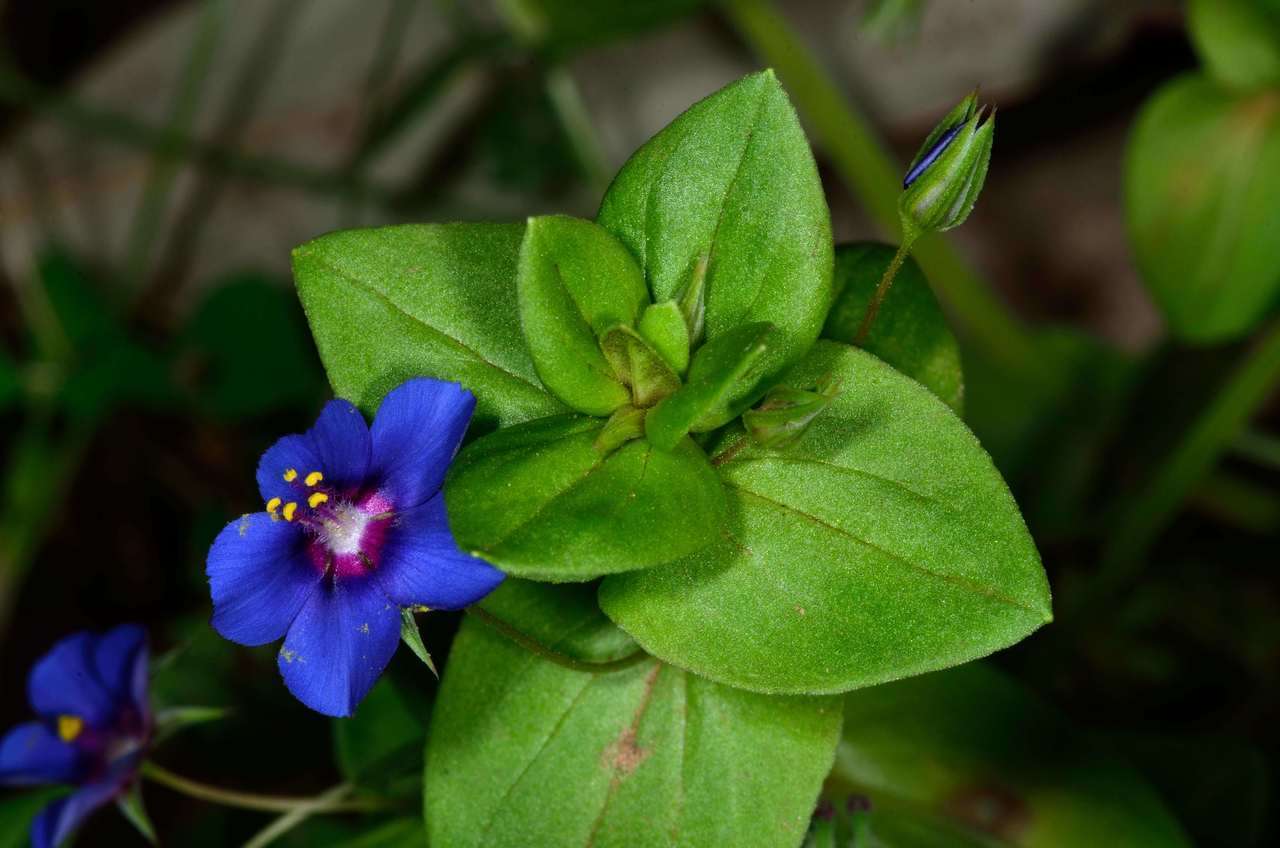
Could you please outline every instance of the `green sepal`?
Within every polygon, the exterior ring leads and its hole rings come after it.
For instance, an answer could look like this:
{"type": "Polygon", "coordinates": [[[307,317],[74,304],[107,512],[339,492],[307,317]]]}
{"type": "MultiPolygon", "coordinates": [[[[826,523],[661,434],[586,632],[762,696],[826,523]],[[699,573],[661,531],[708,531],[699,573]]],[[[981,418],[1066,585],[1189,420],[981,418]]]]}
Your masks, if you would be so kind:
{"type": "Polygon", "coordinates": [[[653,408],[646,420],[646,436],[659,449],[669,450],[689,432],[705,432],[721,426],[734,418],[755,399],[761,362],[775,337],[775,328],[769,323],[754,323],[738,327],[704,344],[694,356],[685,385],[653,408]]]}
{"type": "Polygon", "coordinates": [[[650,407],[680,388],[680,378],[668,363],[646,340],[630,327],[620,325],[609,329],[600,339],[600,348],[620,381],[630,390],[632,405],[643,408],[650,407]]]}
{"type": "Polygon", "coordinates": [[[425,607],[418,608],[401,608],[402,621],[401,638],[405,645],[424,663],[434,676],[438,678],[439,674],[430,655],[422,639],[415,615],[417,611],[428,611],[425,607]]]}
{"type": "Polygon", "coordinates": [[[141,793],[141,781],[135,781],[128,789],[117,796],[116,801],[117,807],[123,815],[150,844],[157,845],[158,841],[154,827],[146,811],[141,793]]]}
{"type": "Polygon", "coordinates": [[[601,349],[600,338],[617,325],[633,328],[649,298],[640,268],[625,247],[604,229],[589,221],[563,216],[529,218],[520,251],[517,275],[517,290],[522,331],[539,377],[549,390],[571,408],[590,415],[605,416],[630,401],[631,395],[601,349]]]}
{"type": "Polygon", "coordinates": [[[642,315],[637,329],[642,336],[677,374],[684,374],[689,365],[691,345],[690,328],[687,323],[679,303],[675,301],[669,301],[659,304],[652,304],[646,308],[642,315]]]}
{"type": "Polygon", "coordinates": [[[197,706],[178,706],[164,708],[157,711],[155,718],[155,735],[153,744],[160,744],[180,732],[194,726],[220,720],[228,716],[231,711],[226,708],[197,706]]]}

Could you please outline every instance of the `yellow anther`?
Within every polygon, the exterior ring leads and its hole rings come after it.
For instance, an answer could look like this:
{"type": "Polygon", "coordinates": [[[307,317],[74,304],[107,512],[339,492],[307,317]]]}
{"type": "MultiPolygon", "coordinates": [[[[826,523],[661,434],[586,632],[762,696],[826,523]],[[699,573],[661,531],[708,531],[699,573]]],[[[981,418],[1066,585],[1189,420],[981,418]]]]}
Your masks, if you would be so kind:
{"type": "Polygon", "coordinates": [[[292,521],[294,517],[298,504],[295,502],[289,502],[284,505],[283,512],[282,514],[286,521],[292,521]]]}
{"type": "Polygon", "coordinates": [[[293,468],[288,468],[283,474],[284,481],[289,482],[293,482],[297,478],[298,474],[297,470],[293,468]]]}
{"type": "Polygon", "coordinates": [[[321,504],[329,500],[329,496],[325,493],[321,492],[314,492],[308,498],[308,504],[313,510],[321,504]]]}
{"type": "Polygon", "coordinates": [[[275,515],[281,504],[281,498],[277,497],[272,497],[266,504],[266,509],[270,514],[275,515]]]}
{"type": "Polygon", "coordinates": [[[79,717],[72,715],[60,715],[57,724],[58,733],[61,739],[66,742],[72,742],[79,736],[83,729],[84,725],[84,721],[79,717]]]}
{"type": "Polygon", "coordinates": [[[323,474],[319,471],[311,471],[306,477],[304,482],[307,487],[313,487],[323,480],[323,474]]]}

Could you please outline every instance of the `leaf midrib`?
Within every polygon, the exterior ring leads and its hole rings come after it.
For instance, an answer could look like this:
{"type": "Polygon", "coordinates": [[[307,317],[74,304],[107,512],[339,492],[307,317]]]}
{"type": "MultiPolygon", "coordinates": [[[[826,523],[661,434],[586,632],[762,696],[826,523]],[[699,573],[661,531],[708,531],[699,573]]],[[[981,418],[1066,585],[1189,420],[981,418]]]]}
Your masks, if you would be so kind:
{"type": "Polygon", "coordinates": [[[491,368],[506,377],[525,385],[559,404],[559,401],[542,387],[492,361],[464,342],[407,310],[385,293],[363,281],[321,257],[311,254],[314,261],[357,289],[373,297],[425,329],[447,343],[456,347],[482,364],[491,368]]]}

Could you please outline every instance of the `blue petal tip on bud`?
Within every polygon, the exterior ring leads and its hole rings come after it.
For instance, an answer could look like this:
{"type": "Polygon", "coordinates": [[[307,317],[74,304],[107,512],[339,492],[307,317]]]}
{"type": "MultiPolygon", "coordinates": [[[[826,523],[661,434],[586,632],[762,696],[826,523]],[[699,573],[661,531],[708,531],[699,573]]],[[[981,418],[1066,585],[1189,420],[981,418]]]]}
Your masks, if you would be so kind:
{"type": "Polygon", "coordinates": [[[957,105],[930,133],[907,169],[899,204],[904,230],[911,238],[922,233],[951,229],[964,221],[972,210],[985,179],[994,133],[994,109],[979,106],[976,90],[957,105]]]}

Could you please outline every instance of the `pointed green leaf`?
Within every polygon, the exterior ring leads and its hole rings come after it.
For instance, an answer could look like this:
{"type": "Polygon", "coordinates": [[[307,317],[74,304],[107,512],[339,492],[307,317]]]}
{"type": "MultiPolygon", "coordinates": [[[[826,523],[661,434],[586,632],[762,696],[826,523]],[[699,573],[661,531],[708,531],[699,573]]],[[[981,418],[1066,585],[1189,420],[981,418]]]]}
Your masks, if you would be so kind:
{"type": "MultiPolygon", "coordinates": [[[[601,673],[571,670],[536,656],[475,619],[467,619],[454,643],[429,733],[424,793],[429,842],[434,845],[527,848],[662,846],[761,848],[799,844],[830,761],[839,729],[838,700],[819,698],[761,696],[721,686],[650,659],[624,670],[601,673]]],[[[559,631],[542,635],[551,648],[611,646],[617,633],[586,595],[575,609],[557,587],[537,587],[548,593],[543,605],[556,609],[559,631]]]]}
{"type": "Polygon", "coordinates": [[[714,455],[729,499],[729,520],[723,540],[697,554],[656,569],[605,579],[599,596],[604,611],[653,655],[723,683],[763,692],[839,692],[961,663],[1017,642],[1051,618],[1048,585],[1035,548],[1010,493],[985,452],[955,414],[925,388],[863,351],[823,340],[784,378],[786,385],[814,385],[827,378],[839,392],[796,445],[779,452],[733,442],[714,455]]]}
{"type": "Polygon", "coordinates": [[[1280,85],[1280,5],[1266,0],[1191,0],[1187,5],[1187,20],[1189,35],[1208,72],[1222,84],[1242,90],[1251,90],[1280,85]]]}
{"type": "Polygon", "coordinates": [[[548,389],[574,410],[602,417],[630,401],[630,394],[600,349],[600,338],[615,325],[633,328],[648,300],[643,277],[633,257],[617,239],[592,222],[565,216],[548,216],[529,219],[521,248],[517,280],[520,314],[524,335],[539,375],[548,389]]]}
{"type": "Polygon", "coordinates": [[[829,215],[815,163],[794,109],[771,70],[744,77],[693,106],[637,151],[621,170],[604,199],[598,218],[639,260],[655,303],[679,298],[695,277],[705,270],[705,338],[710,341],[744,323],[770,322],[779,328],[779,344],[769,350],[760,372],[765,379],[802,356],[817,336],[830,303],[832,251],[829,215]]]}
{"type": "Polygon", "coordinates": [[[772,324],[754,323],[735,328],[706,343],[695,353],[685,385],[654,408],[646,419],[646,431],[652,443],[663,449],[669,449],[688,433],[708,431],[727,423],[751,400],[743,395],[744,386],[754,387],[771,347],[778,337],[772,324]]]}
{"type": "Polygon", "coordinates": [[[117,796],[116,801],[118,808],[124,816],[145,839],[152,845],[158,844],[157,838],[154,827],[145,809],[141,792],[141,782],[137,781],[128,789],[117,796]]]}
{"type": "Polygon", "coordinates": [[[945,822],[978,845],[995,838],[1002,845],[1036,848],[1043,846],[1121,845],[1139,848],[1183,848],[1191,843],[1156,793],[1135,770],[1096,745],[1061,716],[994,669],[979,663],[846,694],[843,736],[828,786],[833,796],[851,791],[870,798],[873,833],[881,834],[875,811],[889,808],[902,817],[945,822]]]}
{"type": "Polygon", "coordinates": [[[604,574],[652,566],[698,550],[717,538],[724,519],[724,493],[702,450],[686,439],[669,452],[656,450],[645,440],[629,441],[613,452],[599,442],[605,420],[567,415],[543,419],[499,431],[474,442],[459,454],[445,487],[452,529],[460,545],[514,575],[555,582],[588,580],[604,574]]]}
{"type": "Polygon", "coordinates": [[[477,396],[476,422],[486,426],[507,425],[564,411],[565,407],[542,387],[523,340],[516,303],[516,264],[523,228],[514,224],[442,224],[397,226],[334,232],[296,248],[293,255],[294,274],[301,300],[334,391],[372,416],[385,393],[410,377],[429,376],[459,382],[477,396]]]}
{"type": "Polygon", "coordinates": [[[415,610],[407,608],[401,608],[402,624],[401,638],[404,643],[418,659],[422,661],[434,676],[438,678],[439,674],[421,636],[415,615],[415,610]]]}
{"type": "Polygon", "coordinates": [[[229,715],[231,711],[227,708],[196,706],[176,706],[160,709],[156,714],[154,744],[159,744],[176,734],[193,726],[221,720],[229,715]]]}
{"type": "Polygon", "coordinates": [[[1127,151],[1125,186],[1128,225],[1136,258],[1150,292],[1162,310],[1173,334],[1186,342],[1212,343],[1242,336],[1275,311],[1280,293],[1280,207],[1274,200],[1280,195],[1280,98],[1273,90],[1236,98],[1203,76],[1189,75],[1166,85],[1145,105],[1138,118],[1127,151]]]}
{"type": "MultiPolygon", "coordinates": [[[[903,373],[922,383],[958,413],[963,413],[964,385],[959,348],[934,294],[915,260],[908,257],[899,271],[862,346],[903,373]]],[[[824,338],[851,344],[855,339],[872,296],[895,253],[895,248],[874,241],[837,246],[835,257],[835,280],[836,298],[823,329],[824,338]]]]}

